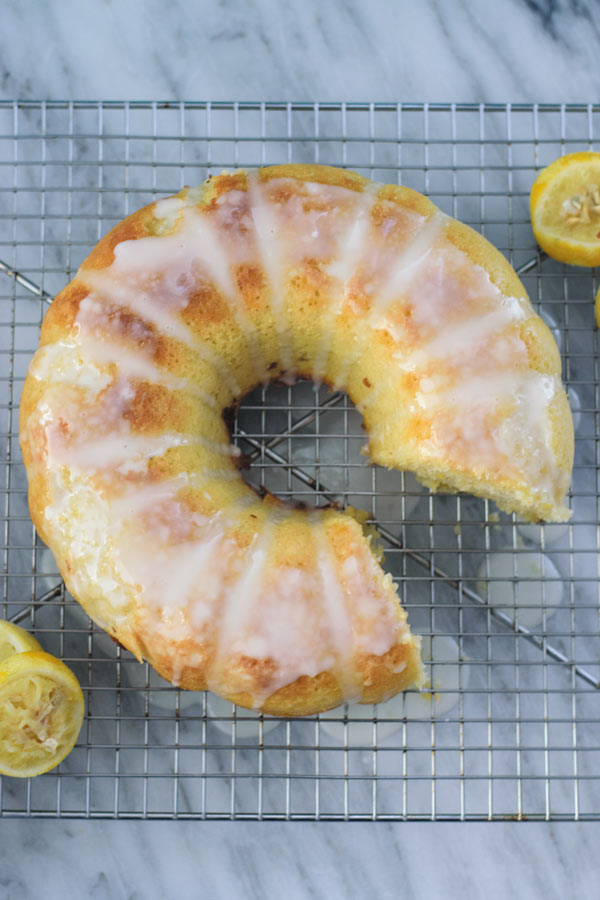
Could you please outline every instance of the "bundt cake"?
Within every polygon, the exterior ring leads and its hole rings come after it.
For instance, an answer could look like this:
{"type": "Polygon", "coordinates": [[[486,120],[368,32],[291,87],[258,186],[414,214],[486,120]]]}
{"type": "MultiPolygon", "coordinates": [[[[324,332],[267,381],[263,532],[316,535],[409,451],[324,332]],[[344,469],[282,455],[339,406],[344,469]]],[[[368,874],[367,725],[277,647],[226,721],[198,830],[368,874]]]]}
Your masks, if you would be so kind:
{"type": "Polygon", "coordinates": [[[30,511],[40,535],[54,553],[67,586],[93,619],[140,659],[146,658],[161,675],[183,688],[212,690],[235,703],[280,715],[301,715],[330,709],[344,701],[377,702],[420,680],[419,639],[411,634],[390,576],[381,571],[374,534],[359,515],[330,508],[310,511],[289,508],[275,497],[260,498],[241,478],[223,412],[254,387],[277,377],[308,377],[346,391],[363,415],[372,462],[413,472],[428,487],[483,496],[529,520],[564,521],[573,450],[572,420],[560,377],[560,355],[550,332],[533,310],[518,277],[500,253],[474,231],[441,213],[423,196],[407,188],[374,183],[349,171],[310,165],[287,165],[223,174],[132,214],[102,239],[49,308],[21,398],[21,445],[28,474],[30,511]]]}

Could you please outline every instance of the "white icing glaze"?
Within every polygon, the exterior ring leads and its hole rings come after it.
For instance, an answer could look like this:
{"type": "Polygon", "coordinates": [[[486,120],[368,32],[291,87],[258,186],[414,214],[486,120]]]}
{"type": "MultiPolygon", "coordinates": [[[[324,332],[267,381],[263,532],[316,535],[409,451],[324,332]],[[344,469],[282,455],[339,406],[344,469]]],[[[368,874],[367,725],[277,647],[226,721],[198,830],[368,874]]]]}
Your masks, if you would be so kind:
{"type": "MultiPolygon", "coordinates": [[[[62,391],[52,388],[46,393],[37,410],[37,420],[45,433],[47,462],[50,467],[65,466],[78,471],[105,471],[111,469],[121,475],[145,471],[151,458],[163,456],[171,448],[186,446],[202,447],[225,461],[240,454],[238,448],[226,443],[212,440],[199,434],[174,433],[142,434],[132,431],[131,422],[125,416],[130,407],[135,391],[128,378],[118,377],[87,405],[82,404],[75,392],[69,397],[62,391]]],[[[237,472],[225,467],[215,473],[224,478],[237,478],[237,472]]]]}
{"type": "Polygon", "coordinates": [[[199,399],[213,410],[216,405],[214,397],[197,384],[187,379],[173,377],[153,363],[148,356],[112,341],[95,339],[80,334],[75,344],[60,342],[44,346],[36,357],[31,372],[36,379],[44,381],[48,380],[83,388],[98,396],[114,379],[103,369],[118,362],[119,375],[130,380],[140,380],[162,385],[174,391],[181,391],[199,399]]]}
{"type": "Polygon", "coordinates": [[[323,335],[315,355],[314,368],[314,377],[316,381],[321,380],[326,372],[331,333],[334,327],[335,319],[339,313],[341,301],[346,286],[356,268],[356,262],[363,252],[371,222],[370,221],[371,212],[381,185],[373,181],[363,191],[358,201],[354,217],[350,219],[347,232],[340,241],[338,253],[323,269],[329,274],[336,278],[341,287],[339,300],[331,303],[323,325],[323,335]]]}
{"type": "Polygon", "coordinates": [[[77,345],[58,342],[45,345],[38,350],[29,369],[30,374],[39,381],[46,381],[50,380],[55,384],[64,384],[72,387],[76,386],[90,392],[96,396],[108,386],[112,380],[110,375],[99,368],[94,359],[87,356],[82,356],[77,345]]]}
{"type": "Polygon", "coordinates": [[[374,558],[365,547],[360,553],[357,547],[356,555],[348,555],[341,568],[341,574],[347,601],[347,608],[352,620],[355,650],[361,653],[379,655],[385,654],[393,644],[392,636],[396,641],[402,633],[409,635],[409,627],[398,619],[394,607],[396,596],[391,575],[386,575],[384,579],[384,591],[379,586],[380,573],[377,572],[374,558]],[[394,603],[389,603],[391,597],[394,603]]]}
{"type": "MultiPolygon", "coordinates": [[[[257,534],[253,543],[244,554],[244,564],[239,575],[228,592],[221,614],[215,642],[215,661],[207,677],[208,687],[222,693],[225,680],[224,672],[232,658],[246,657],[259,660],[274,658],[281,645],[275,649],[264,636],[255,632],[251,626],[256,625],[257,608],[260,604],[261,596],[265,589],[265,572],[275,523],[273,519],[267,521],[262,534],[257,534]]],[[[262,694],[263,700],[274,691],[271,683],[262,694]]]]}
{"type": "Polygon", "coordinates": [[[286,311],[285,292],[285,284],[282,255],[279,249],[278,230],[276,221],[265,195],[265,187],[261,183],[257,173],[252,171],[248,176],[248,190],[258,249],[270,287],[270,303],[279,339],[280,349],[280,362],[284,371],[293,371],[292,349],[286,311]]]}
{"type": "Polygon", "coordinates": [[[173,478],[142,484],[135,483],[118,496],[111,499],[111,506],[115,520],[121,520],[126,517],[136,516],[150,507],[157,507],[166,501],[174,500],[179,491],[192,485],[193,480],[188,473],[183,472],[173,478]]]}
{"type": "Polygon", "coordinates": [[[50,470],[49,483],[52,502],[45,507],[44,514],[46,526],[59,532],[67,543],[69,550],[69,558],[77,561],[69,574],[68,587],[80,596],[86,596],[91,584],[105,596],[107,603],[114,609],[119,610],[127,604],[129,582],[123,580],[122,573],[117,571],[114,558],[114,547],[120,533],[120,526],[116,527],[110,506],[99,493],[97,489],[84,478],[69,474],[68,479],[64,468],[50,470]]]}
{"type": "Polygon", "coordinates": [[[353,368],[361,359],[369,343],[373,329],[377,327],[382,317],[397,298],[400,292],[417,277],[422,267],[429,257],[442,229],[448,220],[447,216],[438,211],[428,220],[421,219],[422,224],[402,251],[394,253],[392,263],[384,267],[383,279],[378,285],[376,291],[374,283],[366,283],[365,290],[370,296],[371,303],[358,339],[346,358],[336,378],[336,388],[340,389],[344,387],[353,368]]]}
{"type": "Polygon", "coordinates": [[[520,373],[494,371],[488,374],[483,373],[476,379],[471,377],[452,379],[452,374],[446,378],[442,375],[421,379],[419,389],[415,395],[417,405],[423,410],[432,411],[441,408],[446,410],[450,407],[461,408],[467,413],[479,409],[484,412],[494,408],[499,401],[511,399],[517,403],[530,402],[529,392],[539,393],[542,401],[536,411],[543,410],[548,400],[553,396],[555,378],[539,374],[533,384],[520,373]]]}
{"type": "Polygon", "coordinates": [[[370,226],[370,215],[378,193],[382,185],[376,182],[371,182],[362,191],[354,216],[350,221],[347,231],[340,242],[338,254],[324,267],[326,272],[334,277],[344,285],[349,281],[356,269],[357,260],[363,255],[366,240],[370,226]]]}
{"type": "Polygon", "coordinates": [[[354,654],[354,636],[351,617],[348,607],[348,602],[340,585],[338,577],[334,569],[328,535],[320,517],[313,516],[313,533],[315,540],[315,548],[322,584],[322,595],[324,611],[329,621],[334,651],[336,655],[336,672],[345,700],[358,699],[361,694],[353,664],[354,654]]]}
{"type": "Polygon", "coordinates": [[[228,257],[225,241],[206,215],[195,211],[189,211],[185,221],[185,229],[190,232],[189,242],[210,279],[217,287],[232,309],[238,324],[247,341],[248,351],[252,357],[256,374],[258,380],[263,380],[266,375],[266,361],[260,359],[260,351],[255,328],[247,313],[232,280],[231,269],[231,261],[228,257]]]}
{"type": "MultiPolygon", "coordinates": [[[[354,191],[332,185],[293,182],[284,178],[274,178],[265,182],[261,187],[264,197],[264,205],[268,208],[272,227],[276,229],[280,256],[278,264],[284,279],[294,274],[302,263],[308,260],[321,262],[322,270],[328,274],[335,261],[345,253],[345,241],[364,207],[365,197],[374,196],[380,186],[374,183],[362,191],[354,191]]],[[[370,210],[371,200],[366,202],[370,210]]]]}
{"type": "MultiPolygon", "coordinates": [[[[184,314],[195,289],[215,287],[245,336],[258,378],[266,376],[268,360],[261,358],[256,331],[236,280],[236,266],[262,266],[280,346],[280,366],[292,375],[296,364],[287,315],[291,280],[307,263],[328,279],[314,364],[317,376],[327,374],[328,342],[342,308],[360,294],[365,325],[342,365],[338,381],[343,384],[377,332],[386,331],[397,344],[395,372],[370,395],[370,403],[400,375],[415,374],[413,413],[429,419],[434,437],[421,445],[423,455],[453,461],[469,458],[474,470],[496,459],[507,459],[543,493],[552,494],[556,476],[549,447],[552,434],[548,411],[560,380],[531,371],[517,326],[531,312],[523,300],[503,296],[484,270],[472,264],[444,235],[447,219],[440,212],[429,220],[385,201],[373,217],[378,184],[359,191],[280,178],[264,182],[252,173],[247,191],[236,188],[221,195],[210,210],[198,211],[196,194],[157,202],[153,214],[171,233],[117,243],[114,262],[104,271],[82,270],[79,277],[91,292],[81,301],[72,340],[41,348],[31,370],[40,382],[52,381],[22,434],[37,454],[35,465],[49,469],[52,501],[44,513],[57,543],[66,541],[78,566],[70,582],[85,596],[97,583],[119,609],[134,595],[154,626],[175,641],[193,636],[216,651],[209,685],[225,692],[224,674],[233,658],[246,658],[262,666],[260,678],[239,671],[240,688],[250,687],[256,704],[301,676],[334,670],[347,700],[361,696],[353,665],[357,654],[382,656],[396,643],[410,640],[408,628],[398,617],[389,577],[382,587],[376,564],[365,543],[342,562],[335,557],[320,513],[311,514],[315,543],[314,572],[273,561],[281,523],[292,514],[271,509],[265,523],[262,508],[250,546],[235,541],[237,517],[260,503],[249,488],[233,495],[227,507],[204,517],[185,501],[185,491],[194,489],[208,500],[211,483],[239,481],[229,447],[202,434],[144,434],[133,431],[128,416],[138,383],[146,381],[189,394],[214,407],[214,397],[196,378],[175,378],[155,354],[156,336],[171,336],[211,366],[236,397],[242,388],[222,357],[184,321],[184,314]],[[153,482],[148,462],[176,447],[196,446],[201,470],[153,482]],[[508,404],[511,411],[496,421],[493,416],[508,404]]],[[[221,410],[206,411],[205,421],[212,423],[221,410]]],[[[381,427],[394,427],[393,415],[381,427]]],[[[178,663],[172,677],[182,676],[178,663]]]]}
{"type": "Polygon", "coordinates": [[[393,265],[387,276],[386,280],[375,295],[371,313],[371,323],[396,299],[406,285],[417,276],[420,269],[430,255],[439,236],[444,228],[451,220],[441,210],[436,210],[432,217],[426,221],[402,252],[397,255],[393,265]]]}
{"type": "MultiPolygon", "coordinates": [[[[407,337],[394,312],[399,296],[409,305],[417,335],[411,334],[410,352],[403,348],[396,353],[397,370],[413,371],[421,377],[415,400],[418,408],[434,414],[442,399],[461,408],[463,421],[453,425],[487,454],[489,430],[481,420],[483,385],[481,367],[490,368],[490,353],[495,354],[499,372],[505,370],[509,360],[524,361],[527,353],[513,326],[530,312],[525,302],[504,296],[491,283],[488,275],[442,238],[447,218],[439,212],[427,221],[413,213],[406,220],[413,233],[401,251],[384,237],[398,227],[398,217],[391,204],[379,226],[378,251],[369,251],[373,225],[370,215],[379,186],[372,184],[361,193],[337,187],[314,184],[295,186],[285,178],[262,182],[254,172],[248,176],[249,192],[235,189],[220,196],[214,220],[179,202],[158,211],[183,213],[183,221],[174,234],[159,238],[145,238],[116,245],[112,294],[146,319],[194,347],[196,339],[175,313],[185,305],[194,266],[200,266],[232,304],[238,315],[242,309],[231,274],[231,266],[259,255],[270,281],[271,306],[282,343],[282,366],[293,371],[285,302],[286,275],[291,265],[307,257],[321,259],[323,270],[342,283],[342,292],[357,272],[362,272],[363,288],[372,299],[367,323],[338,374],[338,386],[342,386],[353,366],[357,364],[369,343],[371,328],[388,330],[402,346],[407,337]],[[160,308],[154,290],[133,291],[127,282],[141,271],[147,276],[160,272],[160,308]],[[470,275],[466,280],[455,275],[466,267],[470,275]],[[456,321],[457,309],[464,309],[464,319],[456,321]],[[345,219],[338,210],[352,211],[345,219]]],[[[542,390],[543,406],[533,396],[540,388],[539,378],[524,364],[502,392],[491,371],[484,376],[500,404],[511,390],[518,394],[517,407],[526,409],[532,400],[539,442],[548,441],[550,392],[542,390]]],[[[517,439],[522,417],[519,412],[512,427],[506,423],[493,437],[498,449],[508,453],[517,439]]],[[[451,449],[457,440],[445,422],[436,435],[437,446],[451,449]]],[[[317,375],[325,367],[327,327],[316,355],[317,375]]],[[[333,299],[323,321],[332,328],[340,306],[333,299]]],[[[221,369],[221,365],[205,348],[201,355],[221,369]]],[[[367,401],[373,403],[385,385],[379,384],[367,401]]]]}
{"type": "Polygon", "coordinates": [[[182,613],[191,603],[191,624],[197,634],[215,619],[216,604],[222,598],[220,589],[225,570],[219,559],[230,561],[231,553],[225,546],[225,537],[221,531],[208,525],[194,540],[182,541],[176,544],[153,540],[154,560],[152,578],[148,578],[148,551],[144,539],[128,541],[120,550],[122,569],[142,588],[144,603],[160,611],[161,619],[170,623],[170,634],[179,640],[189,635],[189,623],[182,613]]]}
{"type": "MultiPolygon", "coordinates": [[[[122,474],[138,472],[146,469],[148,458],[162,456],[169,449],[184,446],[202,446],[222,452],[222,445],[212,444],[201,437],[193,437],[177,433],[167,433],[153,437],[126,433],[121,435],[117,434],[90,443],[84,440],[70,446],[62,445],[59,450],[52,440],[54,432],[48,429],[49,443],[48,459],[51,465],[65,465],[73,469],[98,471],[113,468],[122,474]]],[[[207,473],[207,477],[236,478],[238,472],[226,470],[213,470],[207,473]]],[[[235,455],[235,451],[231,452],[227,447],[227,455],[235,455]]]]}
{"type": "MultiPolygon", "coordinates": [[[[485,459],[486,471],[497,471],[512,477],[526,477],[528,473],[532,483],[529,489],[552,503],[556,489],[556,476],[551,448],[552,428],[549,413],[550,403],[560,385],[558,378],[537,373],[494,371],[456,379],[452,375],[423,377],[415,394],[414,408],[425,412],[432,427],[432,437],[419,440],[419,451],[424,459],[428,457],[433,461],[444,458],[451,448],[462,464],[475,470],[485,459]]],[[[403,413],[398,414],[372,429],[371,436],[375,441],[395,426],[403,413]]]]}
{"type": "Polygon", "coordinates": [[[85,285],[94,291],[90,301],[102,304],[108,296],[110,301],[126,307],[146,321],[156,326],[160,332],[176,339],[190,347],[204,360],[212,365],[227,382],[233,395],[237,396],[240,391],[239,384],[224,361],[210,345],[199,340],[184,323],[181,318],[168,310],[167,299],[179,298],[179,307],[184,308],[189,297],[183,290],[170,293],[165,288],[157,298],[152,292],[134,285],[130,287],[123,283],[119,274],[123,268],[129,276],[136,273],[152,271],[152,266],[159,270],[159,264],[154,255],[154,246],[145,244],[149,241],[161,243],[173,241],[172,235],[160,238],[144,238],[119,244],[115,249],[115,263],[108,270],[94,271],[82,270],[79,276],[85,285]],[[122,249],[126,243],[127,250],[122,249]]]}
{"type": "Polygon", "coordinates": [[[156,219],[165,220],[169,222],[174,222],[178,214],[185,206],[185,200],[178,196],[173,196],[162,199],[156,202],[153,210],[153,214],[156,219]]]}
{"type": "MultiPolygon", "coordinates": [[[[356,597],[344,595],[330,555],[327,538],[323,530],[321,513],[313,513],[312,529],[318,570],[296,568],[283,562],[275,563],[273,557],[279,534],[278,528],[291,514],[291,510],[271,514],[263,531],[244,555],[240,574],[227,590],[227,600],[220,623],[215,664],[209,675],[209,686],[220,692],[228,679],[231,684],[231,670],[242,658],[259,660],[264,666],[259,682],[251,685],[255,703],[258,707],[274,692],[304,675],[315,676],[324,671],[333,670],[338,678],[345,696],[357,698],[361,692],[353,671],[352,661],[356,647],[367,646],[367,652],[387,652],[395,638],[395,630],[386,623],[377,641],[364,636],[361,643],[355,642],[356,626],[362,612],[349,610],[349,602],[356,597]]],[[[243,671],[236,689],[243,691],[251,681],[243,671]]],[[[381,598],[366,601],[372,617],[375,607],[382,607],[381,598]]]]}
{"type": "MultiPolygon", "coordinates": [[[[407,353],[399,351],[394,354],[399,368],[405,371],[425,370],[434,360],[452,364],[460,363],[461,355],[468,352],[472,354],[474,350],[481,351],[481,345],[485,342],[496,341],[506,328],[526,317],[520,305],[510,306],[504,304],[491,312],[484,313],[478,317],[465,319],[451,325],[441,333],[424,342],[419,348],[407,353]]],[[[389,330],[394,333],[393,325],[389,330]]]]}

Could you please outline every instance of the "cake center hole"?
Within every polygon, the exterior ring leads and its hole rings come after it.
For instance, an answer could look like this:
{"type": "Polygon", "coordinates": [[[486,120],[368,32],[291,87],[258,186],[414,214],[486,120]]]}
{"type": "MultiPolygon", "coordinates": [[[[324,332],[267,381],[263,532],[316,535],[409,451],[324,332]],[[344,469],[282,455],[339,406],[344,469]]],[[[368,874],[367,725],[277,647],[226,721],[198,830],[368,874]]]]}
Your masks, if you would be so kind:
{"type": "Polygon", "coordinates": [[[293,385],[287,386],[276,383],[255,390],[244,398],[232,425],[233,441],[243,454],[246,464],[242,471],[243,478],[260,492],[268,491],[286,501],[311,507],[338,504],[344,506],[350,504],[370,511],[373,492],[373,470],[361,450],[367,439],[362,423],[362,417],[345,393],[332,391],[311,381],[299,380],[293,385]]]}

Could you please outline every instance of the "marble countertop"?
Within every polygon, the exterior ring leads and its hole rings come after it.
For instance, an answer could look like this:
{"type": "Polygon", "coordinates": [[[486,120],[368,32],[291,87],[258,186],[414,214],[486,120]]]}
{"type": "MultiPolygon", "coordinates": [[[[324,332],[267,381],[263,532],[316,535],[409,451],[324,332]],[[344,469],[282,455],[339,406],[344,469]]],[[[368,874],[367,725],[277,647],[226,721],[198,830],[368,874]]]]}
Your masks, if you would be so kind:
{"type": "MultiPolygon", "coordinates": [[[[4,0],[0,41],[0,97],[26,99],[113,99],[310,100],[586,102],[600,97],[600,67],[597,62],[600,16],[597,0],[507,0],[493,5],[486,0],[371,0],[337,0],[331,2],[271,0],[171,3],[137,0],[4,0]]],[[[588,897],[597,883],[596,853],[600,824],[282,823],[28,821],[1,819],[0,824],[0,900],[73,896],[101,898],[232,897],[351,898],[434,897],[588,897]]]]}
{"type": "Polygon", "coordinates": [[[597,830],[585,824],[530,824],[358,823],[76,822],[21,822],[0,822],[0,897],[4,900],[35,900],[73,897],[100,900],[233,900],[280,900],[400,900],[459,898],[478,900],[592,898],[597,887],[597,830]]]}
{"type": "Polygon", "coordinates": [[[158,0],[54,0],[4,0],[0,91],[4,97],[44,99],[105,99],[318,100],[563,102],[589,100],[600,96],[600,67],[596,64],[600,24],[597,0],[506,0],[491,5],[487,0],[371,0],[335,0],[331,2],[280,0],[226,0],[165,4],[158,0]]]}

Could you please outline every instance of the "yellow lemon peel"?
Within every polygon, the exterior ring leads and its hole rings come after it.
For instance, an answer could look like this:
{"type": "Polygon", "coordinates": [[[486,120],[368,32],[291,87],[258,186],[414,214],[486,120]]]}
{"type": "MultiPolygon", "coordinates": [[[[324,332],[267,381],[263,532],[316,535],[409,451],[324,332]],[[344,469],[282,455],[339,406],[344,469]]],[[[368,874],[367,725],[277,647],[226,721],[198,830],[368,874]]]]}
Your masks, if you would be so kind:
{"type": "Polygon", "coordinates": [[[573,153],[559,158],[541,172],[534,183],[530,195],[530,210],[532,227],[539,246],[555,260],[575,265],[592,267],[600,264],[600,153],[590,152],[573,153]]]}
{"type": "Polygon", "coordinates": [[[13,654],[37,650],[43,650],[38,641],[28,632],[19,626],[0,618],[0,663],[13,654]]]}

